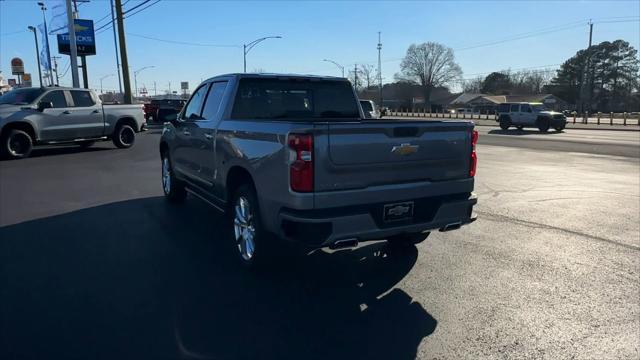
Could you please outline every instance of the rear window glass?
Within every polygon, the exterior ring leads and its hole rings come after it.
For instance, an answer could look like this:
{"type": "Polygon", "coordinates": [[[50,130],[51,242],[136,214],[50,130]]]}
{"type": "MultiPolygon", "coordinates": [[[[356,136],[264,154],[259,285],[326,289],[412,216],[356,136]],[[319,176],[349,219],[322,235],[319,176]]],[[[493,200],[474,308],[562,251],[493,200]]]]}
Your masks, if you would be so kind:
{"type": "Polygon", "coordinates": [[[368,101],[361,101],[360,103],[364,111],[373,111],[373,109],[371,103],[368,101]]]}
{"type": "Polygon", "coordinates": [[[90,107],[94,105],[95,104],[91,96],[90,92],[86,91],[73,91],[72,89],[71,93],[75,107],[90,107]]]}
{"type": "Polygon", "coordinates": [[[499,104],[497,108],[497,111],[500,112],[509,112],[510,106],[509,104],[499,104]]]}
{"type": "Polygon", "coordinates": [[[317,80],[305,79],[252,79],[241,79],[235,100],[231,118],[237,119],[352,119],[360,117],[356,99],[350,84],[345,81],[317,80]]]}

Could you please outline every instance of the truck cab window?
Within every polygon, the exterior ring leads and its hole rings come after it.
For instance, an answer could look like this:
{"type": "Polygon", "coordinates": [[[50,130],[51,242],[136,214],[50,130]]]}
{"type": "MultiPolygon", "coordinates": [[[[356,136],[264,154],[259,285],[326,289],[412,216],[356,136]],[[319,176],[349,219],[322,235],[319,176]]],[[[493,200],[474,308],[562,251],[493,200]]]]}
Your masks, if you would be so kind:
{"type": "Polygon", "coordinates": [[[53,108],[64,108],[68,107],[63,91],[51,91],[43,96],[40,101],[41,102],[49,102],[53,104],[53,108]]]}
{"type": "Polygon", "coordinates": [[[74,103],[74,107],[90,107],[94,105],[95,105],[95,103],[89,91],[80,91],[72,90],[71,93],[72,98],[74,103]]]}
{"type": "Polygon", "coordinates": [[[217,82],[213,83],[210,90],[205,103],[202,113],[202,118],[209,120],[214,118],[217,114],[219,110],[221,102],[227,86],[227,82],[226,81],[222,82],[217,82]]]}

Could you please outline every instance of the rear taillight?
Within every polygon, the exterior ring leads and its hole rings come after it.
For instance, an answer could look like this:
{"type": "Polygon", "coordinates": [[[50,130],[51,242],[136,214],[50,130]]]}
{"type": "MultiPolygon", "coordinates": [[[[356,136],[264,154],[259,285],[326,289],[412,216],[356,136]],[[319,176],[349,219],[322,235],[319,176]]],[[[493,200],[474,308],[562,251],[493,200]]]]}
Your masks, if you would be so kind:
{"type": "Polygon", "coordinates": [[[308,134],[289,134],[288,139],[288,144],[293,154],[293,158],[290,167],[290,185],[292,190],[298,192],[313,192],[313,136],[308,134]]]}
{"type": "Polygon", "coordinates": [[[469,173],[470,177],[474,177],[476,173],[477,161],[476,146],[478,139],[478,133],[475,129],[471,133],[471,141],[472,147],[471,151],[470,166],[469,173]]]}

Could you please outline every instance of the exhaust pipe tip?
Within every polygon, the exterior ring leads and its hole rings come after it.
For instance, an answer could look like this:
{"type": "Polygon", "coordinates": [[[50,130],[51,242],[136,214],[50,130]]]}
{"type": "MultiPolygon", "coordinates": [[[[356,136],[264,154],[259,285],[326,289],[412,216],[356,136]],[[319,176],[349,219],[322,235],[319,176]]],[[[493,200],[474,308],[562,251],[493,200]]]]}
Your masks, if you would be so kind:
{"type": "Polygon", "coordinates": [[[330,249],[334,250],[339,249],[356,247],[358,245],[358,241],[355,237],[351,239],[347,239],[339,240],[330,245],[330,249]]]}
{"type": "Polygon", "coordinates": [[[462,225],[462,223],[460,222],[456,222],[454,223],[448,224],[438,230],[441,232],[445,232],[459,229],[462,225]]]}

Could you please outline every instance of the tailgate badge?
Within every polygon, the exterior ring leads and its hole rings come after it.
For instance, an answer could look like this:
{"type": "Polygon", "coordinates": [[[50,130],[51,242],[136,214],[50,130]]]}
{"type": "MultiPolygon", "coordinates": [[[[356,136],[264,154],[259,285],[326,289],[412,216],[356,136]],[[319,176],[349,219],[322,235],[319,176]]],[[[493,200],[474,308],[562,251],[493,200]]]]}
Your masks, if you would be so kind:
{"type": "Polygon", "coordinates": [[[404,143],[400,145],[394,146],[393,147],[391,151],[393,154],[400,155],[407,155],[415,153],[418,151],[419,145],[412,145],[409,143],[404,143]]]}

